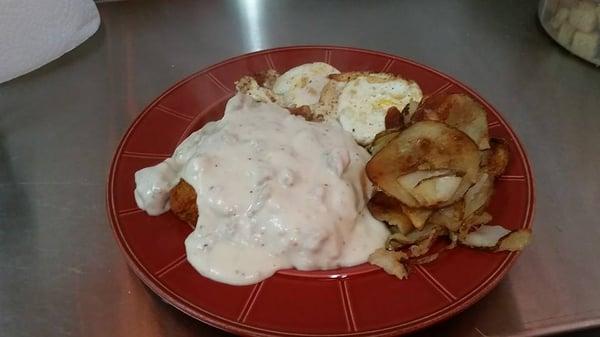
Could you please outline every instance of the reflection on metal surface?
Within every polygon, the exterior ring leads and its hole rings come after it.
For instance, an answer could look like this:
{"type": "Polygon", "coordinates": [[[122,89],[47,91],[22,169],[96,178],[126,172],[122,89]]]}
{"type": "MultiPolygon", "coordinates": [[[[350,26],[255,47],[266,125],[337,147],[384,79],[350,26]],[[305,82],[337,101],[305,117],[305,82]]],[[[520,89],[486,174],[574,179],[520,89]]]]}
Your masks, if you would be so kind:
{"type": "Polygon", "coordinates": [[[257,51],[265,48],[262,41],[262,36],[261,25],[263,6],[263,0],[238,0],[239,13],[244,25],[244,32],[241,34],[247,34],[247,49],[251,51],[257,51]]]}

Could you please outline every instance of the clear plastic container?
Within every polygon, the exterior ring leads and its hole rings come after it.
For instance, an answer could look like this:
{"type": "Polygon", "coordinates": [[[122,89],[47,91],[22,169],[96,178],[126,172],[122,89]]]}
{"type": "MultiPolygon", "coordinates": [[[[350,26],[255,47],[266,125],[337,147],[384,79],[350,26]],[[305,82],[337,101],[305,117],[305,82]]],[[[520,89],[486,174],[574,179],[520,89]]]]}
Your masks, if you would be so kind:
{"type": "Polygon", "coordinates": [[[600,0],[541,0],[539,6],[539,18],[542,25],[547,32],[554,40],[574,54],[600,67],[600,0]]]}

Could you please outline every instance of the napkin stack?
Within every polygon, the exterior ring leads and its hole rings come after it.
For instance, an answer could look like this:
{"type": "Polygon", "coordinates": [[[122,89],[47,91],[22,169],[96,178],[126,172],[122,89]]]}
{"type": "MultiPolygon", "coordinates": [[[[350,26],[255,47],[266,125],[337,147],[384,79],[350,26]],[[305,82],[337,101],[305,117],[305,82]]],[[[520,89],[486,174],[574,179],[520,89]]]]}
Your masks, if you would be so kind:
{"type": "Polygon", "coordinates": [[[100,23],[100,19],[96,6],[92,0],[0,0],[0,83],[4,82],[36,69],[66,53],[80,44],[96,32],[100,23]]]}

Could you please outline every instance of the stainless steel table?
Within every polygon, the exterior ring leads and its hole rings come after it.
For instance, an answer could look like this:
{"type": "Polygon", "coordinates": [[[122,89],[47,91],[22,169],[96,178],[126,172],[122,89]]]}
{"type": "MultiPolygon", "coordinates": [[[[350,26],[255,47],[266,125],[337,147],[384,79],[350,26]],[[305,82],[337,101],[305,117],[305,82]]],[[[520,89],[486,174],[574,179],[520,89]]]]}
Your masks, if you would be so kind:
{"type": "Polygon", "coordinates": [[[600,70],[564,52],[542,32],[536,20],[536,1],[303,1],[162,1],[99,3],[103,26],[89,41],[58,60],[34,72],[0,86],[0,336],[223,336],[227,334],[191,319],[167,305],[145,288],[127,267],[110,230],[105,213],[105,182],[111,157],[119,139],[134,117],[155,97],[182,77],[225,58],[260,49],[295,44],[335,44],[375,49],[404,56],[439,69],[475,88],[504,114],[523,141],[533,164],[537,183],[535,239],[505,279],[491,294],[466,312],[419,335],[470,336],[514,336],[537,335],[600,325],[600,225],[597,208],[600,203],[599,163],[600,158],[600,70]]]}

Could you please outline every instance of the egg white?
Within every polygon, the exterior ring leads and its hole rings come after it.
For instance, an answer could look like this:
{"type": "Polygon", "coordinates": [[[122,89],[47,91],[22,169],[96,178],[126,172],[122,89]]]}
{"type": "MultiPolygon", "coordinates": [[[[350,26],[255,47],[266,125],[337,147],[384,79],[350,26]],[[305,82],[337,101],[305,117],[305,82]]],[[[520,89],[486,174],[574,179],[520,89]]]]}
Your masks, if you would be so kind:
{"type": "Polygon", "coordinates": [[[318,102],[323,88],[328,81],[328,75],[340,73],[337,69],[326,63],[318,62],[299,65],[289,70],[280,76],[275,82],[273,88],[273,92],[280,98],[280,102],[285,106],[291,107],[294,106],[299,107],[305,105],[309,106],[318,102]]]}
{"type": "Polygon", "coordinates": [[[361,76],[349,81],[343,89],[338,99],[336,115],[343,128],[347,131],[351,132],[358,143],[364,145],[371,143],[376,134],[385,130],[385,118],[387,111],[390,107],[395,107],[401,110],[412,101],[419,102],[422,98],[422,91],[416,83],[388,74],[371,74],[366,76],[361,76]]]}

